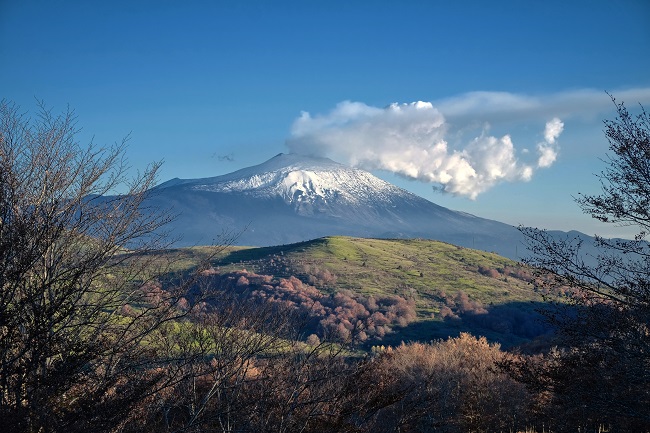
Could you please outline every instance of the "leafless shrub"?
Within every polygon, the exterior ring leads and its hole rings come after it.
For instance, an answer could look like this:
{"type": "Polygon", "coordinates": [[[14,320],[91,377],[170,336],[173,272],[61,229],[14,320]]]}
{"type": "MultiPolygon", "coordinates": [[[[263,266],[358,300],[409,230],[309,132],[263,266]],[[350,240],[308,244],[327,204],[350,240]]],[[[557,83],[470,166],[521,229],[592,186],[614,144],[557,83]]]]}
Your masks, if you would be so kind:
{"type": "Polygon", "coordinates": [[[126,419],[124,414],[174,379],[175,369],[161,371],[161,356],[148,343],[170,322],[186,314],[193,306],[178,303],[187,284],[162,289],[153,279],[163,265],[144,253],[164,246],[165,236],[159,231],[170,218],[169,214],[146,208],[146,200],[160,164],[154,163],[135,179],[127,179],[128,166],[124,157],[125,141],[112,147],[84,146],[75,141],[76,126],[74,114],[69,111],[57,117],[41,104],[38,119],[29,119],[14,105],[3,100],[0,104],[0,336],[0,424],[8,431],[50,431],[118,428],[126,419]]]}

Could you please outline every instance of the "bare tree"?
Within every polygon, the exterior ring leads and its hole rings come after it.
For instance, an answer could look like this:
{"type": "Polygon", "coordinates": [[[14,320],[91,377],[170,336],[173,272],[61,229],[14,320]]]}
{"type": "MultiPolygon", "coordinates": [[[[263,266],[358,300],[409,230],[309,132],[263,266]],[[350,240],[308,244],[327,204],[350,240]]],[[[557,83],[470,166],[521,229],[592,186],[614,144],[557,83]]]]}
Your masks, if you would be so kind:
{"type": "Polygon", "coordinates": [[[581,195],[576,199],[584,212],[603,222],[638,227],[636,239],[625,240],[596,237],[597,255],[586,256],[581,240],[559,240],[537,229],[522,229],[534,254],[529,263],[543,270],[543,277],[537,281],[546,285],[549,293],[561,288],[568,298],[563,299],[549,316],[560,332],[562,350],[549,354],[544,362],[515,362],[509,367],[517,376],[538,390],[552,393],[558,408],[565,410],[565,417],[578,424],[565,428],[574,428],[596,423],[606,422],[626,431],[644,431],[650,428],[650,268],[650,248],[645,239],[650,228],[650,117],[642,106],[639,115],[631,115],[623,104],[614,102],[618,113],[617,119],[605,121],[605,134],[609,141],[611,154],[605,159],[607,167],[599,176],[602,192],[598,195],[581,195]]]}
{"type": "Polygon", "coordinates": [[[145,200],[154,182],[160,163],[154,163],[134,179],[129,178],[125,155],[125,142],[108,147],[79,144],[74,136],[78,132],[74,113],[70,111],[55,116],[42,104],[37,118],[26,117],[15,104],[3,100],[0,104],[0,424],[8,431],[71,431],[92,428],[96,431],[117,428],[134,405],[173,382],[179,369],[158,367],[189,362],[160,352],[154,353],[153,345],[147,344],[165,324],[188,312],[177,307],[185,286],[176,291],[158,291],[152,282],[155,275],[145,252],[161,247],[165,239],[160,230],[170,218],[169,214],[146,208],[145,200]]]}

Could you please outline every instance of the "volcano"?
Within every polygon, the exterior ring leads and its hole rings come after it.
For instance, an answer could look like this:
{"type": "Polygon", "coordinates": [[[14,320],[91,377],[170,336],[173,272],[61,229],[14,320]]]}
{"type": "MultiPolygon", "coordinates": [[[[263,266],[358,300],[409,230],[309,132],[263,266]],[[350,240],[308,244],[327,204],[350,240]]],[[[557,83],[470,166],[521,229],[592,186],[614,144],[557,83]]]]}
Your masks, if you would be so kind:
{"type": "Polygon", "coordinates": [[[236,244],[254,246],[278,245],[299,242],[325,236],[338,235],[383,238],[423,238],[439,240],[461,246],[496,252],[507,257],[516,258],[522,236],[514,226],[448,209],[380,179],[366,171],[339,164],[329,159],[290,154],[279,154],[264,163],[216,177],[196,179],[172,179],[153,188],[147,204],[152,208],[169,209],[177,218],[167,227],[178,239],[174,246],[204,245],[218,242],[222,232],[238,233],[236,244]]]}

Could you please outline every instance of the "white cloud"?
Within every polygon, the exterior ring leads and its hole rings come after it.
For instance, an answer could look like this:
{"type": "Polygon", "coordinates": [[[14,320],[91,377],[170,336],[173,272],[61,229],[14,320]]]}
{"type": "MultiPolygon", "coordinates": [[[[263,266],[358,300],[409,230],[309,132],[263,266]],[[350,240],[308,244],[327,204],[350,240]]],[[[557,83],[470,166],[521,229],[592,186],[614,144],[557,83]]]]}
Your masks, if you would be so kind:
{"type": "Polygon", "coordinates": [[[558,118],[553,118],[552,120],[546,123],[545,132],[544,131],[545,140],[550,144],[554,144],[556,139],[562,132],[564,127],[564,123],[558,118]]]}
{"type": "MultiPolygon", "coordinates": [[[[603,114],[615,110],[610,98],[603,89],[582,89],[543,95],[529,95],[504,92],[492,92],[482,91],[470,92],[439,100],[433,103],[445,116],[450,123],[465,124],[478,120],[490,122],[532,120],[551,117],[570,118],[580,117],[589,119],[598,118],[603,114]]],[[[629,105],[640,103],[646,105],[650,104],[650,88],[632,88],[630,89],[608,89],[617,100],[625,102],[629,105]]]]}
{"type": "Polygon", "coordinates": [[[363,168],[387,170],[409,178],[440,184],[443,190],[450,193],[474,198],[501,181],[528,181],[532,176],[534,168],[519,161],[510,136],[496,137],[483,134],[475,138],[461,149],[451,149],[446,139],[448,126],[442,114],[431,103],[422,101],[406,104],[393,104],[383,109],[356,102],[347,101],[338,104],[329,114],[313,116],[304,112],[293,124],[291,138],[286,142],[292,152],[323,155],[363,168]]]}
{"type": "Polygon", "coordinates": [[[546,168],[551,166],[557,158],[558,153],[558,149],[555,144],[557,139],[564,129],[564,123],[557,117],[546,123],[546,125],[544,133],[545,143],[539,143],[537,146],[539,156],[537,164],[538,168],[546,168]]]}
{"type": "MultiPolygon", "coordinates": [[[[602,90],[585,89],[546,95],[535,96],[500,92],[472,92],[433,102],[417,102],[405,104],[392,104],[385,108],[373,107],[360,102],[341,101],[330,113],[314,115],[304,112],[294,123],[287,144],[292,152],[327,156],[341,162],[367,169],[383,169],[412,179],[439,184],[443,191],[473,199],[500,182],[529,181],[536,170],[549,167],[557,160],[559,149],[557,141],[564,128],[563,120],[580,118],[591,120],[615,109],[609,96],[602,90]],[[541,123],[549,118],[543,132],[544,141],[537,144],[537,161],[527,148],[516,149],[510,134],[496,136],[487,134],[493,125],[499,125],[502,131],[508,131],[509,127],[541,128],[541,123]]],[[[633,103],[650,104],[650,87],[610,91],[618,100],[633,103]]]]}
{"type": "Polygon", "coordinates": [[[537,166],[540,168],[546,168],[551,166],[555,161],[557,157],[557,150],[553,147],[545,143],[540,143],[537,147],[539,156],[537,166]]]}

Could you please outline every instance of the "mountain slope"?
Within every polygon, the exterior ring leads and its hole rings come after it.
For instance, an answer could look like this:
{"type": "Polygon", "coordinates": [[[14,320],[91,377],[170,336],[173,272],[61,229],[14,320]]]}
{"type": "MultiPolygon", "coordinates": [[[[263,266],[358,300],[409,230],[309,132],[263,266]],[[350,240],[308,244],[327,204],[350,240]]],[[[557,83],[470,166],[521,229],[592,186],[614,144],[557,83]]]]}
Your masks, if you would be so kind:
{"type": "Polygon", "coordinates": [[[441,240],[463,246],[497,252],[507,257],[516,258],[521,236],[514,227],[442,207],[382,180],[365,171],[344,166],[328,159],[308,157],[292,154],[280,154],[264,163],[221,176],[201,179],[173,179],[156,187],[149,202],[154,208],[171,209],[178,217],[170,228],[182,237],[177,246],[206,244],[217,241],[222,230],[239,233],[236,244],[261,246],[285,244],[334,235],[387,238],[425,238],[441,240]]]}

